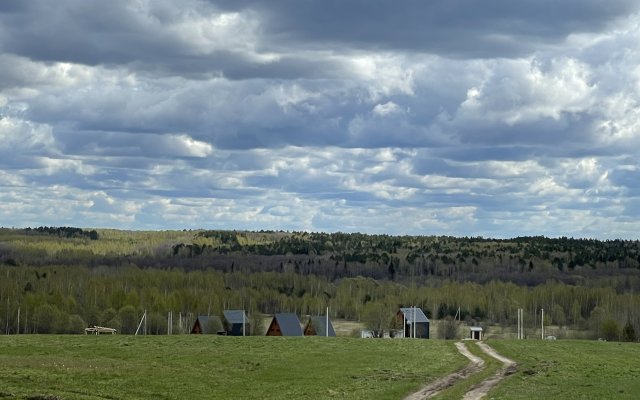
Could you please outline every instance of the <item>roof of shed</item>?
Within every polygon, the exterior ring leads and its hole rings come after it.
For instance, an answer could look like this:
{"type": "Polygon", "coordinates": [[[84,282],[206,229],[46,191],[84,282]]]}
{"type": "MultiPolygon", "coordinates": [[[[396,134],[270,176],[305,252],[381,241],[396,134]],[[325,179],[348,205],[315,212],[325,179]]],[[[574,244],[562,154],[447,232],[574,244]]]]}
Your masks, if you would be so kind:
{"type": "MultiPolygon", "coordinates": [[[[311,316],[309,322],[316,332],[316,336],[326,336],[327,330],[327,316],[311,316]]],[[[329,319],[328,324],[328,336],[337,336],[331,322],[329,319]]]]}
{"type": "Polygon", "coordinates": [[[233,324],[239,324],[248,323],[248,319],[245,315],[244,310],[225,310],[223,311],[224,317],[228,323],[233,324]]]}
{"type": "Polygon", "coordinates": [[[197,321],[199,321],[202,333],[218,333],[216,332],[212,332],[208,329],[215,325],[219,327],[222,327],[222,322],[220,317],[218,316],[213,315],[211,316],[198,316],[197,321]]]}
{"type": "Polygon", "coordinates": [[[280,330],[283,336],[303,336],[303,332],[300,323],[299,319],[295,313],[276,313],[274,317],[276,320],[280,328],[280,330]]]}
{"type": "MultiPolygon", "coordinates": [[[[407,323],[413,323],[414,313],[414,308],[407,307],[405,308],[400,308],[400,310],[404,315],[405,319],[407,323]]],[[[417,323],[422,323],[429,322],[429,320],[426,316],[421,308],[415,307],[415,319],[417,323]]]]}

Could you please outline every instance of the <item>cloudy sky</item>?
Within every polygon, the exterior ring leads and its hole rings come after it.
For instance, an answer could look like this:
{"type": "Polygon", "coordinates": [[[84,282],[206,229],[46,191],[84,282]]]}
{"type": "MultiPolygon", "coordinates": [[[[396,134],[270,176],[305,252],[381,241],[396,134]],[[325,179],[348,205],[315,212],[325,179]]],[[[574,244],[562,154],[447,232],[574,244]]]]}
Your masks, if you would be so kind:
{"type": "Polygon", "coordinates": [[[264,229],[500,237],[534,235],[637,239],[640,225],[640,3],[635,0],[429,0],[267,0],[1,0],[0,5],[0,226],[62,225],[132,229],[264,229]]]}

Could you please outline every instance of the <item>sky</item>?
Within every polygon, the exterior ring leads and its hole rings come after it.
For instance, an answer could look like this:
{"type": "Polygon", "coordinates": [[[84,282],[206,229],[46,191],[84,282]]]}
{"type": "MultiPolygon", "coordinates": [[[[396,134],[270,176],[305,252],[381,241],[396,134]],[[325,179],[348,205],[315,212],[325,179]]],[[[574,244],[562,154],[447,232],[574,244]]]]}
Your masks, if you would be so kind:
{"type": "Polygon", "coordinates": [[[529,235],[637,239],[640,227],[640,2],[633,0],[429,0],[384,1],[380,0],[1,0],[0,5],[0,227],[71,226],[141,230],[196,229],[279,230],[499,237],[503,238],[529,235]]]}

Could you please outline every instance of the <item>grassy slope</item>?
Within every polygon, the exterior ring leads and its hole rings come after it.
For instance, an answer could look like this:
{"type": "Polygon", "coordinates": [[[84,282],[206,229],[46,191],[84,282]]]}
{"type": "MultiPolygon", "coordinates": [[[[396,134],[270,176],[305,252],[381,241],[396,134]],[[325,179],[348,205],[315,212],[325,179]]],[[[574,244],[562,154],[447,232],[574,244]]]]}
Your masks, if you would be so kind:
{"type": "Polygon", "coordinates": [[[455,351],[452,342],[412,340],[369,340],[342,338],[331,339],[315,338],[274,338],[256,337],[240,338],[209,336],[136,337],[120,335],[83,336],[0,336],[0,397],[17,398],[32,395],[54,395],[64,399],[126,398],[131,399],[154,398],[176,399],[189,397],[208,398],[278,399],[283,398],[312,399],[332,398],[355,399],[397,399],[435,378],[461,368],[467,361],[455,351]]]}
{"type": "Polygon", "coordinates": [[[636,343],[626,343],[562,340],[551,342],[528,340],[523,341],[506,340],[489,342],[498,352],[517,361],[519,365],[517,373],[506,380],[487,396],[496,399],[597,399],[637,399],[640,394],[640,346],[636,343]]]}

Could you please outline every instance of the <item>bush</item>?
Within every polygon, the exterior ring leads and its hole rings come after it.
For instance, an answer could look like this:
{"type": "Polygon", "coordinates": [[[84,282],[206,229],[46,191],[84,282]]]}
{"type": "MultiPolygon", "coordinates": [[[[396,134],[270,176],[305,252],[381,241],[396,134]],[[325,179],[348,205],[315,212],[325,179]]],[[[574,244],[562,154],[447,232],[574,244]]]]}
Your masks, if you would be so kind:
{"type": "Polygon", "coordinates": [[[437,332],[438,332],[438,339],[454,339],[458,337],[458,325],[456,321],[450,317],[448,317],[445,319],[440,321],[437,332]]]}
{"type": "Polygon", "coordinates": [[[608,341],[619,340],[619,327],[616,321],[610,318],[602,322],[602,329],[601,329],[604,340],[605,339],[608,341]]]}
{"type": "Polygon", "coordinates": [[[67,331],[68,333],[77,334],[83,333],[85,328],[87,327],[86,323],[82,318],[82,317],[76,314],[69,316],[68,330],[67,331]]]}
{"type": "Polygon", "coordinates": [[[636,340],[636,336],[635,329],[631,321],[627,321],[627,323],[624,327],[622,331],[622,340],[628,342],[633,342],[636,340]]]}

